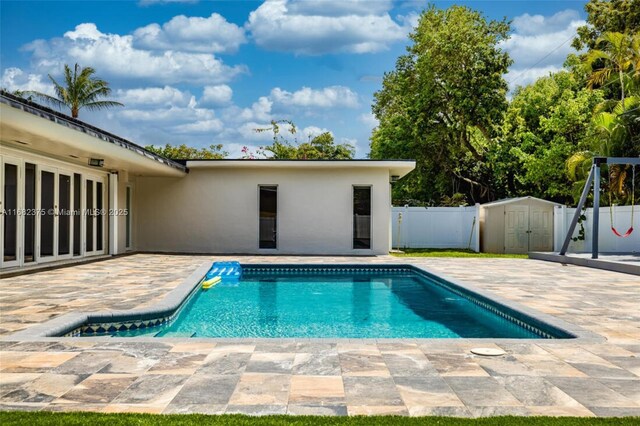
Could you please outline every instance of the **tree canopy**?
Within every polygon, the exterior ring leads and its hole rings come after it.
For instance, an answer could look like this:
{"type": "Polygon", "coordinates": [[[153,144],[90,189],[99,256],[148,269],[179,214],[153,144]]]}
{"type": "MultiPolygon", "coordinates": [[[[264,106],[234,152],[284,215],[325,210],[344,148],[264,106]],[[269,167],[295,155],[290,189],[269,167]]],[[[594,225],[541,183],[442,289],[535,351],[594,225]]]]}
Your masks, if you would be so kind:
{"type": "Polygon", "coordinates": [[[309,138],[306,142],[300,143],[294,138],[297,134],[297,129],[294,123],[289,120],[272,120],[269,127],[255,129],[257,133],[270,132],[273,134],[273,140],[271,144],[265,147],[261,147],[257,153],[251,153],[247,150],[243,150],[246,158],[263,157],[273,159],[300,159],[309,160],[324,159],[335,160],[352,159],[355,153],[355,147],[349,143],[340,144],[336,144],[333,135],[329,132],[324,132],[320,134],[309,138]],[[283,132],[294,137],[293,142],[283,135],[283,132]]]}
{"type": "Polygon", "coordinates": [[[617,32],[631,34],[637,32],[640,27],[640,0],[591,0],[584,6],[587,13],[586,25],[579,27],[577,31],[577,36],[574,40],[572,45],[576,50],[589,49],[594,49],[599,38],[606,32],[617,32]]]}
{"type": "Polygon", "coordinates": [[[164,146],[147,145],[145,149],[166,158],[177,160],[202,159],[222,159],[228,156],[227,152],[223,150],[223,144],[213,144],[206,148],[198,148],[185,145],[187,144],[175,145],[167,144],[164,146]]]}
{"type": "Polygon", "coordinates": [[[591,134],[590,124],[593,109],[604,100],[601,90],[588,90],[579,78],[566,70],[539,79],[532,84],[516,90],[507,110],[500,132],[500,142],[493,147],[490,156],[493,165],[497,187],[501,188],[500,197],[529,195],[560,202],[571,198],[572,192],[565,165],[566,159],[578,149],[586,149],[587,144],[586,140],[591,134]]]}

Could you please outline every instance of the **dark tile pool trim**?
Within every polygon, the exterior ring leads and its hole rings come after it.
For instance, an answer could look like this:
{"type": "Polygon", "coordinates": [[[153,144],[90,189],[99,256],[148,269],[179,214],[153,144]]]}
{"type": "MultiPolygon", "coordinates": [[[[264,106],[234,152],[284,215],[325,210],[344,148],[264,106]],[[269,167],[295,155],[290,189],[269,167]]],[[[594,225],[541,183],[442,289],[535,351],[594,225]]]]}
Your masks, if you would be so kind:
{"type": "MultiPolygon", "coordinates": [[[[492,312],[521,326],[551,341],[581,340],[604,341],[605,339],[598,335],[549,315],[538,312],[511,301],[439,274],[435,274],[422,267],[408,264],[391,264],[381,265],[359,264],[318,265],[282,264],[242,264],[246,272],[275,273],[293,270],[300,273],[311,273],[320,271],[324,273],[391,272],[403,273],[414,272],[492,312]]],[[[10,335],[0,340],[55,338],[76,338],[89,328],[96,333],[95,338],[122,339],[127,341],[138,340],[155,340],[163,338],[146,336],[132,337],[113,337],[105,333],[116,330],[154,327],[172,321],[200,287],[200,282],[210,267],[211,262],[205,262],[196,269],[184,282],[168,293],[162,301],[152,306],[132,310],[85,312],[69,313],[10,335]]],[[[199,338],[204,340],[223,341],[342,341],[348,340],[391,341],[414,341],[459,340],[455,339],[404,338],[364,339],[317,338],[311,339],[287,338],[199,338]]],[[[492,341],[523,341],[539,339],[513,339],[477,338],[463,340],[492,341]]],[[[91,339],[95,336],[83,336],[83,339],[91,339]]]]}

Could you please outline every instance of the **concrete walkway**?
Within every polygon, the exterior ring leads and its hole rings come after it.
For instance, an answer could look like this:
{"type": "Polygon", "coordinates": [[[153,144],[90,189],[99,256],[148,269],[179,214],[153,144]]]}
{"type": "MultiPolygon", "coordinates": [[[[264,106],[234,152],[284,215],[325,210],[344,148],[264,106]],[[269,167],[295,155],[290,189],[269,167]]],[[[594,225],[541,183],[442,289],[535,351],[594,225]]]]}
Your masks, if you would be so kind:
{"type": "Polygon", "coordinates": [[[414,263],[590,330],[608,339],[602,343],[581,343],[574,341],[527,340],[518,343],[482,342],[481,347],[502,347],[508,354],[497,358],[478,357],[468,351],[479,344],[461,339],[424,343],[408,340],[377,342],[353,340],[336,343],[302,340],[293,342],[267,341],[210,342],[205,339],[158,339],[116,341],[110,338],[86,339],[45,339],[35,342],[11,341],[10,333],[74,310],[127,309],[157,302],[208,257],[143,254],[0,280],[0,410],[85,410],[109,412],[131,411],[175,413],[198,412],[208,413],[375,414],[482,416],[504,414],[605,416],[640,415],[640,283],[635,276],[531,260],[515,259],[434,259],[379,257],[241,257],[244,263],[414,263]]]}

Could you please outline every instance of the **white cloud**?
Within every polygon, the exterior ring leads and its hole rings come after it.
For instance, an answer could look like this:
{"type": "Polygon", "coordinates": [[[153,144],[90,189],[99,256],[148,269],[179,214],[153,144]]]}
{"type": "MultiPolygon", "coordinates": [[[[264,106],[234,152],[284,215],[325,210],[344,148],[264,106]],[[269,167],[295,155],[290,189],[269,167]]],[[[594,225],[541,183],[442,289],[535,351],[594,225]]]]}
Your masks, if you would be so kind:
{"type": "Polygon", "coordinates": [[[213,105],[223,105],[228,103],[231,101],[233,93],[232,89],[227,85],[216,85],[214,86],[205,86],[203,90],[203,95],[201,99],[200,98],[200,103],[204,104],[213,105]]]}
{"type": "Polygon", "coordinates": [[[358,98],[357,94],[347,87],[341,86],[330,86],[320,89],[312,89],[308,87],[304,87],[294,92],[288,92],[277,87],[271,90],[270,98],[275,102],[285,106],[289,106],[319,108],[332,108],[339,107],[354,108],[358,106],[358,98]]]}
{"type": "Polygon", "coordinates": [[[0,83],[0,87],[11,92],[18,90],[21,91],[37,91],[51,95],[55,95],[53,85],[48,81],[43,81],[43,77],[41,75],[28,73],[19,68],[12,67],[4,70],[0,83]]]}
{"type": "Polygon", "coordinates": [[[568,54],[572,52],[571,42],[575,35],[578,27],[585,25],[585,21],[580,18],[580,14],[574,10],[565,10],[549,16],[523,14],[513,19],[514,32],[509,39],[503,42],[502,46],[510,55],[514,62],[506,78],[512,90],[516,85],[524,85],[534,81],[538,77],[560,70],[568,54]]]}
{"type": "Polygon", "coordinates": [[[220,131],[225,127],[221,120],[217,119],[210,119],[208,120],[196,121],[196,122],[178,125],[173,128],[177,133],[194,133],[192,132],[200,133],[205,132],[209,133],[213,132],[216,133],[220,131]]]}
{"type": "Polygon", "coordinates": [[[133,34],[133,46],[137,48],[156,50],[177,50],[190,52],[215,53],[232,53],[237,51],[240,45],[246,42],[244,30],[236,25],[228,22],[225,18],[215,12],[208,17],[189,17],[182,15],[176,16],[161,26],[155,23],[136,29],[133,34]]]}
{"type": "Polygon", "coordinates": [[[253,121],[269,122],[272,118],[271,113],[273,102],[268,97],[262,96],[248,108],[240,108],[236,106],[232,106],[224,111],[225,116],[227,120],[232,122],[253,121]]]}
{"type": "Polygon", "coordinates": [[[347,1],[341,0],[305,0],[301,1],[291,1],[288,8],[292,14],[309,15],[336,16],[358,15],[363,16],[374,14],[380,14],[388,12],[393,6],[393,0],[351,0],[347,1]]]}
{"type": "Polygon", "coordinates": [[[558,12],[551,16],[546,17],[542,15],[529,15],[528,13],[518,16],[513,19],[512,26],[516,33],[523,36],[544,34],[560,32],[565,30],[568,23],[575,21],[583,21],[580,16],[579,11],[568,9],[558,12]]]}
{"type": "Polygon", "coordinates": [[[305,142],[311,139],[324,133],[329,133],[334,134],[326,128],[320,128],[316,126],[308,126],[298,131],[299,137],[299,142],[305,142]]]}
{"type": "Polygon", "coordinates": [[[25,46],[25,50],[31,52],[35,68],[44,73],[59,74],[65,63],[89,64],[97,70],[100,76],[112,76],[130,79],[144,79],[167,84],[182,82],[206,84],[227,82],[247,69],[242,66],[229,67],[211,54],[185,52],[169,50],[162,52],[154,52],[138,49],[133,46],[133,36],[101,33],[93,22],[77,25],[74,31],[65,32],[64,37],[47,40],[37,40],[25,46]]]}
{"type": "Polygon", "coordinates": [[[266,49],[312,55],[337,52],[366,53],[386,50],[391,43],[404,39],[410,29],[393,20],[387,11],[391,6],[391,2],[369,2],[307,1],[267,0],[251,13],[246,25],[257,45],[266,49]]]}
{"type": "Polygon", "coordinates": [[[164,86],[163,88],[155,87],[124,90],[118,90],[114,93],[117,100],[127,106],[136,106],[147,105],[157,107],[163,105],[179,105],[184,106],[188,105],[192,97],[189,92],[185,92],[170,86],[164,86]]]}
{"type": "Polygon", "coordinates": [[[537,67],[526,69],[521,69],[511,68],[505,77],[509,85],[509,89],[512,91],[517,86],[525,86],[537,80],[539,78],[559,71],[563,68],[561,66],[549,65],[550,66],[537,67]]]}
{"type": "Polygon", "coordinates": [[[374,115],[375,114],[369,113],[363,113],[358,117],[359,121],[363,123],[369,127],[371,129],[375,128],[380,124],[374,115]]]}

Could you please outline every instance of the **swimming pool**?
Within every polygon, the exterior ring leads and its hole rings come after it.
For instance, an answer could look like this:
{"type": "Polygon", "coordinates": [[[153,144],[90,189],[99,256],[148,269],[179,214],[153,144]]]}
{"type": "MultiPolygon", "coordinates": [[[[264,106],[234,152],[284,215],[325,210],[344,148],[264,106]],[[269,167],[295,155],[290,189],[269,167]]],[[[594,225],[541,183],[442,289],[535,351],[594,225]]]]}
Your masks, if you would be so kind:
{"type": "Polygon", "coordinates": [[[508,308],[442,279],[410,266],[357,266],[349,265],[334,267],[315,265],[244,265],[243,278],[235,284],[219,284],[208,290],[196,289],[175,316],[161,325],[150,327],[120,327],[107,330],[101,327],[84,327],[82,335],[108,334],[121,337],[145,336],[166,337],[269,338],[505,338],[526,339],[571,337],[508,308]]]}

